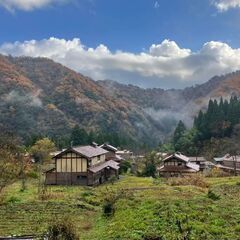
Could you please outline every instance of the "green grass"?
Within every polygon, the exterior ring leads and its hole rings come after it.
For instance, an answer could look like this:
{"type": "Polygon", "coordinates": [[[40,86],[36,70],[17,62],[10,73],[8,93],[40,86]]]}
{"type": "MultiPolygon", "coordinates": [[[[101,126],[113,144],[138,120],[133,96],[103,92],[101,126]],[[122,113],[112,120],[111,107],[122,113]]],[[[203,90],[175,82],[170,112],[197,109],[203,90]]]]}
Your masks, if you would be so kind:
{"type": "Polygon", "coordinates": [[[225,239],[234,240],[240,239],[240,177],[214,178],[209,178],[205,180],[209,183],[209,188],[201,188],[194,186],[171,186],[167,185],[165,180],[155,180],[151,178],[142,178],[126,176],[114,184],[106,184],[95,188],[87,187],[67,187],[59,186],[47,187],[48,200],[43,201],[38,198],[36,180],[31,180],[27,181],[27,191],[20,192],[21,186],[19,182],[8,187],[5,191],[5,201],[0,207],[0,236],[28,234],[41,234],[45,232],[49,224],[65,216],[70,217],[75,224],[81,240],[118,240],[136,240],[153,239],[157,237],[164,240],[187,239],[204,239],[221,240],[225,239]],[[108,217],[103,216],[102,206],[105,199],[117,193],[122,191],[122,189],[129,189],[115,202],[115,215],[108,217]],[[220,198],[216,200],[211,199],[208,193],[210,190],[220,198]],[[139,189],[144,187],[144,191],[139,189]]]}

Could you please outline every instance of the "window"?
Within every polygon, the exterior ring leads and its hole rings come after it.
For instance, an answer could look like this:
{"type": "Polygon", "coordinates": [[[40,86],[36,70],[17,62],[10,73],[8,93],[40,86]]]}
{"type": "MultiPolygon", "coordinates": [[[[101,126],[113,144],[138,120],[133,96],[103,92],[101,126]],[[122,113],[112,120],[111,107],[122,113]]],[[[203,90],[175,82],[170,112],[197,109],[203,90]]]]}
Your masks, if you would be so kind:
{"type": "Polygon", "coordinates": [[[178,162],[178,166],[182,166],[182,162],[178,162]]]}
{"type": "Polygon", "coordinates": [[[101,160],[101,156],[97,156],[97,161],[99,162],[101,160]]]}

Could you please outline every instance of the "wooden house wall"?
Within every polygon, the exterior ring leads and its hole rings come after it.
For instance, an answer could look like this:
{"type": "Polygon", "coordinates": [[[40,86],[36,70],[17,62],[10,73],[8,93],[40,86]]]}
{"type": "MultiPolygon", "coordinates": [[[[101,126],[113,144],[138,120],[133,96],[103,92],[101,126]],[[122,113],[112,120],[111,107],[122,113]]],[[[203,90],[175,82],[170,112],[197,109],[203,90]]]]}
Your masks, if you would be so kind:
{"type": "Polygon", "coordinates": [[[89,171],[88,174],[88,184],[91,185],[98,185],[103,183],[107,181],[108,181],[108,179],[112,176],[114,176],[118,178],[118,170],[110,169],[112,168],[108,169],[106,169],[106,168],[102,170],[97,173],[93,173],[89,171]]]}
{"type": "Polygon", "coordinates": [[[110,160],[115,158],[116,154],[115,156],[115,152],[111,151],[110,151],[106,153],[106,160],[110,160]]]}
{"type": "Polygon", "coordinates": [[[71,173],[48,172],[46,175],[45,183],[48,185],[88,185],[87,173],[71,173]]]}
{"type": "Polygon", "coordinates": [[[234,168],[235,166],[236,163],[236,168],[240,168],[240,162],[228,161],[223,161],[222,165],[225,165],[223,166],[234,168]]]}
{"type": "Polygon", "coordinates": [[[185,167],[186,165],[186,163],[184,161],[174,158],[167,160],[164,162],[164,166],[170,166],[181,167],[185,167]]]}
{"type": "Polygon", "coordinates": [[[67,153],[58,158],[56,158],[56,172],[60,173],[62,172],[66,173],[77,172],[87,172],[87,159],[86,159],[81,156],[71,152],[72,153],[67,153]]]}
{"type": "Polygon", "coordinates": [[[92,158],[92,161],[91,166],[93,166],[103,162],[105,162],[105,154],[98,156],[92,158]]]}

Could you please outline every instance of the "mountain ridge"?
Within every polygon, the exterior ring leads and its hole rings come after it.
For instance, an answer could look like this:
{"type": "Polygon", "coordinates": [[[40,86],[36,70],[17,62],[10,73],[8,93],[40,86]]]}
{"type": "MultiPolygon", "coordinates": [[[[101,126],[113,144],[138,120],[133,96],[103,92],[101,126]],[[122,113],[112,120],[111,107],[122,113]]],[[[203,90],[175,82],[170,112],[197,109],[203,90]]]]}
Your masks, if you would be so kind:
{"type": "Polygon", "coordinates": [[[0,91],[1,95],[0,114],[0,127],[14,131],[23,138],[27,138],[34,134],[43,134],[52,137],[62,137],[70,134],[71,130],[75,125],[79,125],[88,131],[101,131],[119,134],[142,144],[156,145],[171,133],[178,120],[183,120],[190,126],[194,117],[200,109],[205,108],[210,98],[227,98],[232,95],[240,96],[240,71],[222,76],[216,76],[203,84],[183,89],[172,89],[166,90],[157,88],[149,89],[144,89],[130,84],[126,85],[111,81],[95,81],[49,59],[44,58],[16,57],[0,55],[0,91]]]}

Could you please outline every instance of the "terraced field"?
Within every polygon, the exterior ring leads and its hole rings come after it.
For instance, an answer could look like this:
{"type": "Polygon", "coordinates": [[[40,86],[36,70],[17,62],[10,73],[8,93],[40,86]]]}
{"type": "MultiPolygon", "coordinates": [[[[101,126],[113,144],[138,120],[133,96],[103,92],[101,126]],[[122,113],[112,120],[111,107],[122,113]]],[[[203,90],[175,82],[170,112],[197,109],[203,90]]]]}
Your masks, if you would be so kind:
{"type": "Polygon", "coordinates": [[[74,223],[81,239],[85,240],[89,239],[93,240],[128,239],[139,240],[162,239],[166,240],[185,239],[209,239],[220,240],[224,239],[235,240],[240,239],[240,177],[226,178],[212,178],[206,179],[209,186],[202,188],[195,186],[170,186],[165,180],[148,178],[141,178],[125,176],[115,184],[109,184],[94,188],[86,187],[48,187],[45,200],[40,200],[37,191],[37,183],[33,180],[28,180],[27,189],[24,193],[20,191],[20,183],[16,183],[6,189],[4,202],[0,207],[0,236],[30,234],[36,234],[40,235],[46,232],[48,226],[58,219],[67,217],[74,223]],[[103,205],[105,201],[114,196],[118,196],[114,204],[115,211],[113,215],[106,217],[103,213],[103,205]]]}

